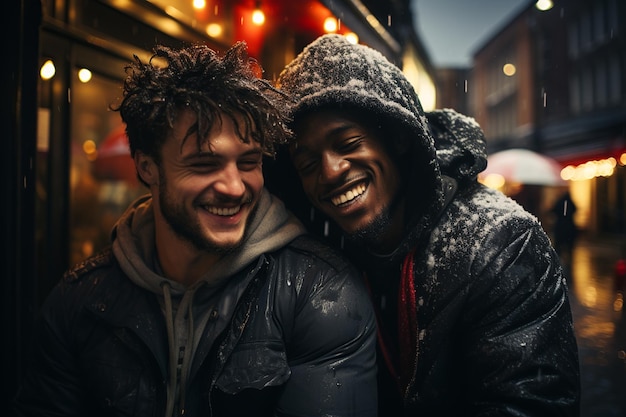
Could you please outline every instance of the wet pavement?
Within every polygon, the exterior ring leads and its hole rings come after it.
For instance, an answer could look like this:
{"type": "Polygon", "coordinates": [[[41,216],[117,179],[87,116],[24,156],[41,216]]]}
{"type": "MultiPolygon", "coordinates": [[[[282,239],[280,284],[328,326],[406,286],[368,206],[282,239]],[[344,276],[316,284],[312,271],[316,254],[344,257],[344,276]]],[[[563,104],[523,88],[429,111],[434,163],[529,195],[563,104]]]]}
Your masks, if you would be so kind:
{"type": "Polygon", "coordinates": [[[617,260],[624,257],[626,242],[624,237],[603,237],[590,239],[584,238],[577,242],[569,264],[565,269],[568,278],[575,330],[578,343],[581,366],[581,417],[626,417],[626,312],[622,293],[615,288],[614,269],[617,260]]]}

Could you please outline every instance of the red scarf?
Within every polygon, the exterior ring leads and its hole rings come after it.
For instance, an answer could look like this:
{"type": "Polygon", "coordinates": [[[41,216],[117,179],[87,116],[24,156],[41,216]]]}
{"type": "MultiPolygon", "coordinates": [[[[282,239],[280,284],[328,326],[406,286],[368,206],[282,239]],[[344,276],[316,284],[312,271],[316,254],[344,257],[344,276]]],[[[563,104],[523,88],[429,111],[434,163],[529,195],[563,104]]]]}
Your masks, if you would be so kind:
{"type": "MultiPolygon", "coordinates": [[[[413,373],[416,357],[417,341],[416,337],[417,331],[416,296],[414,282],[414,250],[405,257],[403,261],[400,286],[398,293],[398,326],[399,362],[392,357],[383,329],[378,306],[375,305],[377,324],[377,335],[378,343],[386,365],[391,375],[398,383],[398,388],[403,398],[413,373]]],[[[371,289],[366,275],[366,281],[371,296],[371,289]]]]}
{"type": "Polygon", "coordinates": [[[415,365],[417,348],[417,318],[416,295],[414,281],[414,267],[415,263],[414,258],[415,252],[413,249],[405,258],[403,262],[399,293],[398,308],[398,316],[399,324],[398,331],[399,337],[400,363],[402,371],[399,376],[402,393],[406,392],[406,389],[412,377],[415,365]]]}

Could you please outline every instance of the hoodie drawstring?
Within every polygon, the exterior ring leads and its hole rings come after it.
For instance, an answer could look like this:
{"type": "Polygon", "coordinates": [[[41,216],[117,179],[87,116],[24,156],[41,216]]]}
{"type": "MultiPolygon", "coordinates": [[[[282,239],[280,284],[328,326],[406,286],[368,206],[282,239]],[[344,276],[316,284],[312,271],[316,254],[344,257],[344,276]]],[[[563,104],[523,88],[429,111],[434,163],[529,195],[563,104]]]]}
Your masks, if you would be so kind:
{"type": "Polygon", "coordinates": [[[174,326],[172,312],[172,305],[170,287],[169,283],[162,281],[161,286],[163,290],[165,313],[165,317],[169,350],[169,382],[167,388],[167,399],[165,416],[168,417],[172,416],[173,412],[175,395],[176,375],[176,356],[174,338],[174,326]]]}
{"type": "MultiPolygon", "coordinates": [[[[179,405],[180,415],[184,414],[186,391],[186,385],[191,357],[191,348],[189,348],[189,342],[179,348],[176,342],[170,284],[164,280],[161,284],[163,291],[167,336],[169,348],[169,380],[167,388],[166,417],[174,416],[174,409],[176,402],[177,391],[179,395],[179,405]],[[179,363],[182,365],[179,374],[178,367],[179,363]],[[180,379],[180,385],[177,383],[180,379]]],[[[191,296],[188,301],[187,306],[187,311],[188,337],[193,341],[194,328],[191,296]]],[[[184,308],[182,301],[179,310],[184,308]]]]}
{"type": "Polygon", "coordinates": [[[191,343],[187,343],[187,347],[183,347],[183,357],[181,373],[180,396],[179,404],[180,404],[181,415],[184,414],[186,395],[186,385],[188,378],[191,357],[191,353],[194,341],[194,331],[193,312],[192,308],[193,304],[189,299],[188,308],[188,333],[191,343]]]}

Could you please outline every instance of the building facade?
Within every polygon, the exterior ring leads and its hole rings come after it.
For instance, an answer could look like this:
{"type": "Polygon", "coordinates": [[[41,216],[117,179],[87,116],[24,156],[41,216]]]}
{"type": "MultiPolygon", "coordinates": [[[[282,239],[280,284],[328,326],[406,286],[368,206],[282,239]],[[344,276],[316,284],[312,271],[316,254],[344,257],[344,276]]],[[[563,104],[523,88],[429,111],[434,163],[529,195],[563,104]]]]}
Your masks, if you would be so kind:
{"type": "MultiPolygon", "coordinates": [[[[626,50],[626,5],[618,0],[554,0],[554,7],[545,11],[538,10],[532,0],[475,52],[469,93],[471,112],[484,129],[487,139],[489,153],[512,148],[528,148],[555,159],[564,169],[561,174],[568,182],[568,188],[579,208],[576,221],[583,231],[594,234],[613,233],[626,234],[625,216],[626,200],[626,50]]],[[[549,194],[544,200],[544,209],[550,202],[549,194]]]]}
{"type": "Polygon", "coordinates": [[[470,115],[472,110],[469,105],[469,95],[471,68],[467,67],[444,67],[435,69],[437,87],[436,108],[451,108],[463,114],[470,115]]]}

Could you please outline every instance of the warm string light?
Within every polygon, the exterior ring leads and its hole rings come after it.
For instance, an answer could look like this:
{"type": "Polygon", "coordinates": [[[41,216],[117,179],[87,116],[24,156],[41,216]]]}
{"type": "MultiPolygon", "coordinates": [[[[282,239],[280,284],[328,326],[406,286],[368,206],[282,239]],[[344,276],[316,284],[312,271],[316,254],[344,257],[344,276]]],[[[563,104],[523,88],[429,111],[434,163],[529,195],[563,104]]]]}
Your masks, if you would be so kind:
{"type": "Polygon", "coordinates": [[[608,177],[613,174],[617,164],[617,159],[610,157],[605,159],[589,161],[576,166],[570,165],[566,166],[561,172],[561,178],[565,180],[570,180],[574,181],[587,180],[597,177],[608,177]]]}

